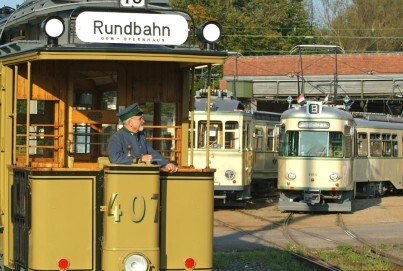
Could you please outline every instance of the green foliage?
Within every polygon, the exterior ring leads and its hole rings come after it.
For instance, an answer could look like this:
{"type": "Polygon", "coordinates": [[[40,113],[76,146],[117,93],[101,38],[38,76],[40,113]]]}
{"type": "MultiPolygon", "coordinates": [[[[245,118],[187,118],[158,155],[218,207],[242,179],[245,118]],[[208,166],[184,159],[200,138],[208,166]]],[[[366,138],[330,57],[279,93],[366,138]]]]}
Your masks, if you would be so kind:
{"type": "Polygon", "coordinates": [[[339,267],[343,270],[391,270],[392,264],[385,258],[373,254],[368,247],[355,248],[355,249],[347,245],[340,245],[337,249],[317,250],[316,252],[319,257],[329,263],[339,267]]]}
{"type": "Polygon", "coordinates": [[[323,29],[318,29],[320,34],[330,42],[341,46],[348,52],[360,52],[403,51],[403,46],[402,38],[403,32],[402,23],[403,25],[402,6],[402,0],[321,0],[324,7],[324,25],[323,29]]]}
{"type": "Polygon", "coordinates": [[[266,0],[170,0],[172,7],[188,11],[195,19],[196,25],[200,25],[209,20],[217,20],[222,26],[223,36],[218,45],[219,49],[239,52],[245,56],[256,55],[267,55],[288,54],[293,47],[300,44],[328,44],[339,45],[347,52],[373,52],[390,51],[394,52],[403,50],[403,32],[402,0],[266,0]]]}
{"type": "Polygon", "coordinates": [[[220,49],[239,52],[244,55],[260,55],[279,54],[283,52],[288,54],[295,45],[312,43],[309,37],[313,36],[311,25],[305,7],[303,0],[279,0],[273,1],[259,0],[171,0],[171,5],[176,8],[188,11],[195,19],[197,26],[209,20],[217,20],[222,26],[222,38],[218,45],[220,49]]]}
{"type": "MultiPolygon", "coordinates": [[[[214,270],[218,271],[249,270],[286,270],[293,271],[318,270],[311,266],[307,263],[299,260],[286,251],[279,250],[272,248],[268,248],[263,250],[245,251],[219,252],[214,252],[214,270]]],[[[342,270],[395,270],[393,265],[384,258],[380,256],[373,255],[370,251],[368,247],[359,247],[353,248],[347,245],[341,245],[337,248],[333,249],[319,249],[314,252],[322,259],[328,263],[340,268],[342,270]]],[[[288,249],[292,248],[289,244],[288,249]]]]}
{"type": "Polygon", "coordinates": [[[298,260],[286,251],[282,251],[271,248],[263,250],[232,252],[214,252],[214,270],[217,271],[254,270],[267,270],[278,271],[282,270],[297,271],[307,271],[313,270],[311,266],[298,260]]]}

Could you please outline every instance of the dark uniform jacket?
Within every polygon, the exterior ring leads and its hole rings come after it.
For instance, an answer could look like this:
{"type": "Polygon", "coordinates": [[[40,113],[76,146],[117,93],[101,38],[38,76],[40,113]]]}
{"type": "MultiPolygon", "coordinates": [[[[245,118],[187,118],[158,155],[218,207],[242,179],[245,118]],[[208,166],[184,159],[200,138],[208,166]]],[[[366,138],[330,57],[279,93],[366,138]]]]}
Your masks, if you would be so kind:
{"type": "Polygon", "coordinates": [[[129,164],[133,163],[133,157],[141,158],[142,155],[147,154],[152,154],[152,162],[157,164],[163,167],[169,162],[161,156],[161,154],[154,150],[151,146],[147,144],[145,135],[143,132],[133,133],[128,130],[124,127],[123,127],[111,136],[109,143],[109,158],[111,163],[125,164],[129,164]]]}

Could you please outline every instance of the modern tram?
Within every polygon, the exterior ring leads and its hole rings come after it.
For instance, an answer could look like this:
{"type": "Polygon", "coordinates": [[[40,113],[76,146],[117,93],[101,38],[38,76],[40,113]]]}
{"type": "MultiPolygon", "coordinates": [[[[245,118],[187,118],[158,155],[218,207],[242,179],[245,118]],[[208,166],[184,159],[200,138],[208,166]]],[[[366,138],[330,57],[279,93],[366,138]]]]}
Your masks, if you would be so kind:
{"type": "Polygon", "coordinates": [[[243,204],[255,194],[267,194],[276,192],[277,170],[277,146],[280,114],[276,113],[246,110],[242,103],[223,91],[217,91],[210,97],[212,101],[208,102],[206,97],[202,95],[196,98],[194,116],[194,123],[189,126],[194,128],[190,131],[191,142],[194,142],[194,147],[190,148],[194,158],[193,163],[196,167],[208,166],[216,169],[214,180],[214,195],[216,206],[243,204]],[[209,119],[207,117],[207,104],[210,108],[209,119]],[[206,153],[208,153],[208,161],[206,161],[206,153]]]}
{"type": "Polygon", "coordinates": [[[188,145],[189,109],[193,101],[192,89],[195,67],[206,65],[210,74],[212,65],[222,65],[228,56],[227,52],[215,50],[215,42],[219,39],[220,25],[212,21],[197,26],[190,14],[169,8],[167,1],[155,0],[130,1],[120,0],[26,0],[16,8],[2,7],[0,15],[0,248],[2,270],[83,270],[104,271],[213,270],[213,222],[214,168],[189,166],[188,145]],[[134,102],[138,102],[143,111],[149,144],[171,162],[178,165],[178,172],[171,174],[150,163],[128,164],[110,164],[108,157],[108,142],[111,135],[121,127],[117,113],[134,102]]]}
{"type": "Polygon", "coordinates": [[[372,197],[379,196],[403,190],[403,180],[403,119],[399,117],[382,116],[371,114],[363,114],[355,116],[349,112],[314,101],[308,101],[306,105],[290,109],[284,112],[281,117],[280,138],[280,144],[278,160],[278,180],[279,200],[278,209],[285,211],[293,211],[350,212],[352,208],[352,200],[359,196],[372,197]]]}

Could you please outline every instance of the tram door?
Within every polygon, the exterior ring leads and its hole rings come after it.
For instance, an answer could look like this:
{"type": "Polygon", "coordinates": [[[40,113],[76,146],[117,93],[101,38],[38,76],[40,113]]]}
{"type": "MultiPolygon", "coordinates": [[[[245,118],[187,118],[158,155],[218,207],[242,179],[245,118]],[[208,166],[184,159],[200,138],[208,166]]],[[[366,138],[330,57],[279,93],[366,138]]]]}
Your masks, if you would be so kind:
{"type": "Polygon", "coordinates": [[[242,168],[245,169],[243,179],[245,181],[244,185],[250,185],[252,180],[252,174],[254,154],[252,143],[252,121],[249,119],[244,119],[243,123],[242,138],[242,143],[243,163],[242,168]]]}

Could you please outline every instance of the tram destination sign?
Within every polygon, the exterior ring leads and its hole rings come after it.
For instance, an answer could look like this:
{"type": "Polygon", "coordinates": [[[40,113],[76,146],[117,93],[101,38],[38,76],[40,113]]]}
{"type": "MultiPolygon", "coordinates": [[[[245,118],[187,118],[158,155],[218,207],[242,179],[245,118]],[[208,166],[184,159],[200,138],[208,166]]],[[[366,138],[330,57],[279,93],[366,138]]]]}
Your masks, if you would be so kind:
{"type": "Polygon", "coordinates": [[[188,24],[185,18],[179,15],[173,14],[158,14],[136,13],[108,12],[84,11],[77,16],[76,23],[76,33],[78,38],[83,42],[104,43],[139,44],[179,45],[183,44],[188,39],[188,24]]]}

